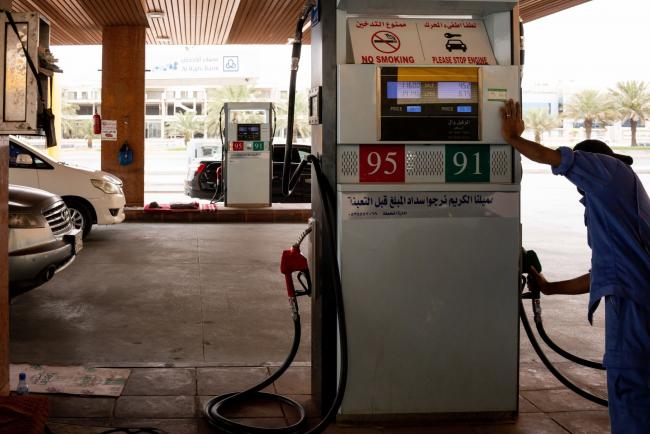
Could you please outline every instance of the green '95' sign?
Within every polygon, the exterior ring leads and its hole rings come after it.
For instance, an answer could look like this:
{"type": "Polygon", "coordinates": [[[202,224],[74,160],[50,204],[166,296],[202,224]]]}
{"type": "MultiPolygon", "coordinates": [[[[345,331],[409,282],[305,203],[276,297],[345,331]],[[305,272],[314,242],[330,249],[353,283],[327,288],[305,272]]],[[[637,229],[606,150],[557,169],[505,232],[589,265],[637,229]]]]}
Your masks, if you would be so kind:
{"type": "Polygon", "coordinates": [[[445,150],[445,182],[490,182],[490,145],[481,146],[463,145],[446,145],[445,150]]]}

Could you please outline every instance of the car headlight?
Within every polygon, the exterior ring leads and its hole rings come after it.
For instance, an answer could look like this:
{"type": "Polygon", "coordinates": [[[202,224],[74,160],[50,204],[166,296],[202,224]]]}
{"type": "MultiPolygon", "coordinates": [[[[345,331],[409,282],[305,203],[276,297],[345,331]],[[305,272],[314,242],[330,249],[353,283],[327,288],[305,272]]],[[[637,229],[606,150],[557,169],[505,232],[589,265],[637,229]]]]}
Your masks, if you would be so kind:
{"type": "Polygon", "coordinates": [[[121,189],[120,189],[119,185],[107,181],[96,179],[91,179],[92,185],[107,194],[116,194],[120,193],[121,189]]]}
{"type": "Polygon", "coordinates": [[[41,228],[45,227],[45,223],[41,217],[31,214],[9,213],[8,220],[8,228],[18,228],[22,229],[33,228],[41,228]]]}

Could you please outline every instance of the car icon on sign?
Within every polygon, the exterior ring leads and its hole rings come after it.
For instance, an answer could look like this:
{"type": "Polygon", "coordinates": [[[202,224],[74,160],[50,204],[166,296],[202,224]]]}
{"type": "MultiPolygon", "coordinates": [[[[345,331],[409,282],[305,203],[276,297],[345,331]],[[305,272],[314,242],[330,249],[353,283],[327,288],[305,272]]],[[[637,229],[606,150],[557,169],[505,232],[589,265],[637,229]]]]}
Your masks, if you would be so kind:
{"type": "Polygon", "coordinates": [[[454,50],[461,50],[464,52],[468,49],[465,43],[458,39],[449,39],[446,43],[445,45],[446,49],[450,52],[454,50]]]}

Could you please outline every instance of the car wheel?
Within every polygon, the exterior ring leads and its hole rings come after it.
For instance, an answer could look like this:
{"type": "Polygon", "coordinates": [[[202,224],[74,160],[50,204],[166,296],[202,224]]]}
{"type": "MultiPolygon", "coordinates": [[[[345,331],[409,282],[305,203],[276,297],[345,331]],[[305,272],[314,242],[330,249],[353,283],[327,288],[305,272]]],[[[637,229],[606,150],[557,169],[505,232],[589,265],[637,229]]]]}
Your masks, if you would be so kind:
{"type": "Polygon", "coordinates": [[[80,201],[73,199],[64,199],[64,201],[68,207],[70,211],[72,221],[75,228],[83,230],[83,237],[85,238],[91,230],[92,226],[92,219],[90,211],[87,206],[80,201]]]}

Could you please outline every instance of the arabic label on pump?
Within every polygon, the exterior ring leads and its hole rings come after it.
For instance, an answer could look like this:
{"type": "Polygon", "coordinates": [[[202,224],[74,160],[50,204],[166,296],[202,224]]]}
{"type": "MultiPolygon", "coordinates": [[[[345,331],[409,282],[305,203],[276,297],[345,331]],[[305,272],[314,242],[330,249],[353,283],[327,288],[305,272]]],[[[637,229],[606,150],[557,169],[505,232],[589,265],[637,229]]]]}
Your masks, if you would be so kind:
{"type": "Polygon", "coordinates": [[[518,193],[512,192],[366,192],[358,193],[342,193],[342,215],[345,220],[364,218],[447,218],[480,217],[518,218],[519,210],[518,193]]]}

